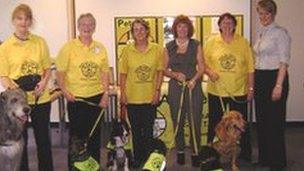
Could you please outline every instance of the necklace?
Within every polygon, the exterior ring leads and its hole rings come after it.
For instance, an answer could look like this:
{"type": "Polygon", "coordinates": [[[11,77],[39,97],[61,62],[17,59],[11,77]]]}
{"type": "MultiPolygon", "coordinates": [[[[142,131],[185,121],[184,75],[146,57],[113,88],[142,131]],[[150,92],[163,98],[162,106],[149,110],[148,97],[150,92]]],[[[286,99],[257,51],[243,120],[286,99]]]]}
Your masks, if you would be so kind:
{"type": "Polygon", "coordinates": [[[189,42],[189,39],[188,39],[185,41],[181,41],[178,39],[176,39],[176,43],[178,46],[178,47],[182,49],[187,47],[189,42]]]}
{"type": "Polygon", "coordinates": [[[25,37],[25,38],[18,36],[15,32],[14,35],[17,39],[21,41],[25,41],[29,40],[28,36],[25,37]]]}

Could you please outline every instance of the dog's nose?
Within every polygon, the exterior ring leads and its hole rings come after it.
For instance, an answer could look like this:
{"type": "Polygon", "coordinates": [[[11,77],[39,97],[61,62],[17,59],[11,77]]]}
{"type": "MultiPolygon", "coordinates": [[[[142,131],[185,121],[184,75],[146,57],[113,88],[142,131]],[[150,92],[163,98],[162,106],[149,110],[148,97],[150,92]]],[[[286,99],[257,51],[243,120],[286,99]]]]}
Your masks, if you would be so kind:
{"type": "Polygon", "coordinates": [[[29,107],[25,107],[24,106],[23,111],[25,114],[29,114],[31,110],[31,108],[29,107]]]}

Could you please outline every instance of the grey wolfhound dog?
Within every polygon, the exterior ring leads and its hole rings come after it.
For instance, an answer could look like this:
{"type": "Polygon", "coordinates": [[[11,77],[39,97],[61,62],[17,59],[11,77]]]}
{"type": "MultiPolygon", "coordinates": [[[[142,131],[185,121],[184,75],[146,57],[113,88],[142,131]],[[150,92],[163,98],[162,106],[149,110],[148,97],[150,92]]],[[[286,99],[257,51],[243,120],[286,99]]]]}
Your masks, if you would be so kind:
{"type": "Polygon", "coordinates": [[[19,171],[20,163],[23,150],[23,146],[24,142],[22,135],[24,129],[24,125],[31,110],[31,109],[27,102],[25,93],[20,89],[8,89],[0,94],[0,166],[2,171],[19,171]]]}

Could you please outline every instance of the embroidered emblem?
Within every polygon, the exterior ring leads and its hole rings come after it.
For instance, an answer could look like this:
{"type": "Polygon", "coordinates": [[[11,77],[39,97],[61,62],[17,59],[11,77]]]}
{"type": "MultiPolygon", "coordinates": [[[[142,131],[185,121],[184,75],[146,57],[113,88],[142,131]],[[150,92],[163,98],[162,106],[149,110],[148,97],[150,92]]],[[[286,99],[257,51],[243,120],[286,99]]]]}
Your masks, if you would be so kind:
{"type": "Polygon", "coordinates": [[[137,77],[140,81],[147,82],[151,76],[151,70],[152,70],[149,66],[145,65],[142,65],[140,66],[135,70],[137,77]]]}
{"type": "Polygon", "coordinates": [[[236,64],[236,60],[235,56],[234,56],[230,54],[226,54],[224,55],[219,58],[220,62],[220,63],[222,67],[223,68],[227,70],[230,70],[234,68],[236,64]]]}
{"type": "Polygon", "coordinates": [[[90,78],[95,76],[98,70],[98,65],[96,63],[89,61],[87,62],[82,63],[80,66],[79,66],[81,70],[83,76],[87,77],[85,78],[90,78]]]}

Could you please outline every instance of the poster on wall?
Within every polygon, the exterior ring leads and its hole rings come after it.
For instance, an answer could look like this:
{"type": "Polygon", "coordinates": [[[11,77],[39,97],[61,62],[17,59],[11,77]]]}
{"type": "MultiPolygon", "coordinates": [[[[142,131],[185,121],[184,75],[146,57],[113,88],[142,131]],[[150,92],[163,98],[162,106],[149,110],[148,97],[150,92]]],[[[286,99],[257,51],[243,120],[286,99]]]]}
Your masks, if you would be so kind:
{"type": "MultiPolygon", "coordinates": [[[[219,29],[218,24],[219,15],[211,15],[209,16],[202,16],[201,19],[201,42],[203,43],[210,38],[210,37],[219,33],[219,29]]],[[[236,33],[240,35],[243,36],[244,32],[243,29],[243,15],[233,15],[236,17],[237,23],[235,34],[236,33]]]]}

